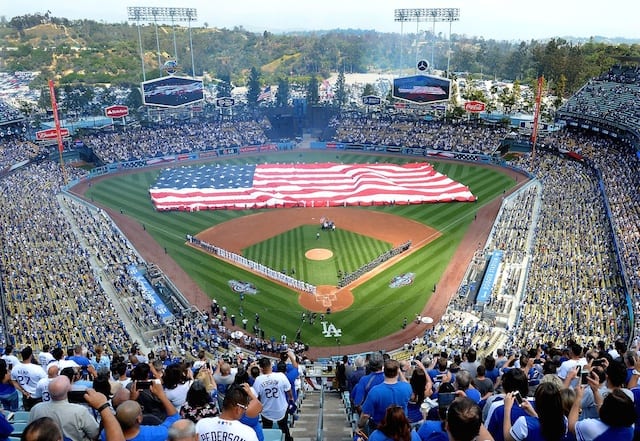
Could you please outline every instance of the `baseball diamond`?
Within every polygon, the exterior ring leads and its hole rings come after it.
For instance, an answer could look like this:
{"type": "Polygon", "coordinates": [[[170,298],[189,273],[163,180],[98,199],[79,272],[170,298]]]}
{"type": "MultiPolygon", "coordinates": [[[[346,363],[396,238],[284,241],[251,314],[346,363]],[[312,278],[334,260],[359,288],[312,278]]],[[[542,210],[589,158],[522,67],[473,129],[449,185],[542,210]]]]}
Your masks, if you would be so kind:
{"type": "MultiPolygon", "coordinates": [[[[317,208],[261,210],[216,210],[196,212],[158,212],[153,209],[147,190],[158,174],[158,170],[148,169],[95,180],[90,188],[75,187],[74,191],[91,198],[111,215],[145,259],[158,265],[192,303],[205,311],[213,298],[223,301],[232,311],[241,308],[248,317],[260,312],[262,326],[268,335],[295,334],[301,312],[331,309],[330,322],[342,330],[341,347],[346,350],[372,347],[370,341],[376,340],[375,346],[389,350],[401,346],[403,342],[426,329],[426,325],[412,323],[405,329],[399,330],[403,316],[428,315],[436,319],[443,314],[451,294],[455,292],[474,250],[489,232],[502,195],[525,181],[513,171],[483,165],[438,161],[432,164],[440,172],[464,184],[478,197],[478,201],[414,205],[344,208],[332,208],[336,213],[317,208]],[[275,282],[258,276],[185,245],[184,236],[219,231],[213,239],[238,252],[268,237],[283,233],[300,224],[318,224],[321,217],[332,218],[339,229],[350,230],[395,245],[410,238],[413,244],[406,256],[397,257],[359,278],[340,293],[330,284],[321,286],[322,298],[315,299],[309,294],[302,295],[275,282]],[[259,294],[245,297],[243,304],[228,286],[229,280],[240,280],[255,284],[259,294]],[[389,288],[390,280],[404,273],[416,273],[414,283],[398,288],[389,288]],[[256,219],[266,219],[262,226],[271,230],[267,235],[256,227],[256,219]],[[303,213],[307,221],[288,221],[298,212],[303,213]],[[352,212],[350,220],[343,216],[352,212]]],[[[330,353],[335,340],[324,336],[318,323],[312,325],[305,323],[302,330],[303,340],[311,346],[312,354],[330,353]]],[[[339,156],[340,161],[360,163],[385,161],[400,164],[412,160],[405,157],[346,153],[339,156]]],[[[336,158],[335,153],[305,151],[272,155],[278,162],[290,157],[310,162],[336,158]]],[[[227,159],[233,163],[268,160],[268,155],[227,159]]],[[[282,259],[274,269],[291,269],[282,259]]],[[[313,239],[314,247],[332,248],[313,239]]],[[[334,233],[322,231],[320,241],[334,233]]],[[[268,254],[282,255],[275,248],[268,254]]],[[[360,245],[354,244],[351,248],[355,253],[360,245]]],[[[295,268],[297,274],[302,271],[302,266],[295,268]]]]}

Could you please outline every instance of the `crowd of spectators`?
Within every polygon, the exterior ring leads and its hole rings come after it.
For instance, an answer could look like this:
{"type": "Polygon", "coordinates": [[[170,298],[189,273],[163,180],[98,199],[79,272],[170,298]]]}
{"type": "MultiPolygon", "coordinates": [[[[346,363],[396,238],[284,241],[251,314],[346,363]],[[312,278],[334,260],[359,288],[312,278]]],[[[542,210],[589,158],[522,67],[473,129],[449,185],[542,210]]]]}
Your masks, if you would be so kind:
{"type": "MultiPolygon", "coordinates": [[[[555,340],[565,335],[574,335],[583,341],[629,334],[620,277],[613,256],[611,238],[595,178],[588,167],[553,156],[539,155],[536,165],[521,164],[540,178],[541,187],[533,187],[518,195],[521,199],[508,204],[494,227],[495,236],[491,245],[506,251],[501,283],[486,308],[497,313],[488,320],[480,320],[481,316],[465,296],[456,297],[450,311],[430,333],[430,345],[442,340],[449,349],[462,350],[470,344],[491,350],[498,335],[500,343],[516,347],[532,338],[540,341],[555,340]],[[525,257],[532,262],[527,275],[527,293],[520,302],[518,292],[525,257]],[[525,221],[539,197],[540,211],[535,226],[525,221]],[[518,325],[509,316],[520,310],[518,325]],[[571,306],[579,299],[580,307],[571,306]]],[[[51,308],[69,319],[69,311],[87,310],[81,299],[69,303],[63,293],[81,291],[107,298],[105,289],[112,291],[118,307],[126,313],[139,333],[153,335],[151,346],[166,345],[184,353],[226,345],[232,332],[219,317],[202,315],[185,329],[183,320],[174,336],[152,309],[143,299],[142,292],[126,270],[128,264],[140,265],[144,263],[103,213],[70,199],[61,204],[54,196],[59,189],[60,178],[54,164],[44,164],[17,172],[3,181],[7,208],[20,202],[14,211],[3,212],[6,255],[21,255],[18,250],[31,249],[40,251],[25,254],[23,262],[7,259],[4,286],[8,294],[9,327],[17,326],[17,317],[28,316],[32,329],[15,328],[16,344],[33,344],[51,341],[69,344],[79,338],[84,341],[90,335],[89,344],[117,340],[110,334],[123,328],[121,323],[101,323],[102,332],[88,331],[74,322],[75,334],[65,341],[37,329],[43,311],[51,308]],[[19,185],[23,174],[37,175],[46,191],[33,191],[19,185]],[[52,274],[86,274],[81,283],[66,284],[51,282],[52,274]],[[25,231],[47,231],[57,243],[71,242],[63,247],[51,248],[39,233],[27,235],[25,231]],[[61,250],[73,250],[77,255],[73,260],[62,252],[58,260],[50,257],[61,250]],[[25,207],[33,206],[35,215],[26,215],[25,207]],[[80,239],[69,233],[75,228],[80,239]],[[25,222],[15,222],[25,217],[25,222]]],[[[628,256],[628,268],[637,268],[637,230],[618,227],[617,233],[624,232],[621,243],[628,256]]],[[[638,225],[624,216],[634,214],[633,205],[619,203],[612,205],[620,215],[616,220],[621,226],[638,225]]],[[[258,337],[244,337],[241,342],[252,348],[272,349],[271,340],[258,337]]],[[[608,194],[609,201],[637,201],[637,195],[631,194],[608,194]]],[[[96,325],[86,312],[73,321],[87,319],[87,327],[96,325]]],[[[635,179],[632,169],[623,168],[628,179],[635,179]]],[[[119,351],[129,343],[119,342],[112,345],[119,351]]],[[[631,280],[637,288],[638,277],[631,271],[631,280]]],[[[629,159],[624,153],[611,150],[621,158],[629,159]]],[[[601,151],[604,147],[593,142],[595,151],[601,151]]],[[[615,179],[617,191],[625,187],[615,179]]],[[[567,140],[559,137],[557,142],[562,144],[567,140]]],[[[56,322],[56,317],[42,320],[56,322]]],[[[91,302],[102,305],[105,300],[91,302]]],[[[579,141],[586,148],[591,144],[579,141]]]]}
{"type": "Polygon", "coordinates": [[[0,99],[0,125],[4,124],[21,119],[23,119],[22,113],[19,110],[0,99]]]}
{"type": "Polygon", "coordinates": [[[414,121],[384,118],[373,119],[364,115],[360,117],[346,117],[333,119],[329,124],[336,130],[331,140],[335,142],[419,148],[453,152],[476,153],[492,154],[498,149],[502,140],[509,133],[509,129],[501,126],[477,128],[476,123],[462,123],[450,124],[439,121],[416,120],[414,121]]]}
{"type": "Polygon", "coordinates": [[[607,72],[599,77],[592,79],[567,101],[559,110],[559,116],[566,115],[578,119],[586,118],[595,121],[599,125],[606,124],[619,127],[621,126],[634,131],[638,134],[640,130],[640,77],[637,66],[615,66],[607,72]]]}
{"type": "MultiPolygon", "coordinates": [[[[229,351],[231,342],[253,351],[275,353],[282,348],[254,325],[254,334],[232,335],[231,318],[216,309],[194,313],[190,311],[177,311],[178,317],[169,323],[163,321],[146,297],[144,291],[128,270],[130,265],[144,267],[145,263],[105,213],[68,196],[60,196],[62,177],[58,165],[52,162],[43,162],[18,170],[2,180],[2,239],[2,285],[5,293],[3,330],[11,334],[11,343],[17,347],[28,345],[39,347],[48,344],[64,347],[80,342],[92,350],[97,345],[104,345],[111,352],[120,353],[145,336],[144,347],[164,347],[182,356],[192,356],[201,348],[219,356],[229,351]],[[126,323],[120,319],[126,316],[126,323]]],[[[68,168],[72,179],[84,173],[78,169],[68,168]]],[[[300,353],[305,347],[295,343],[289,345],[300,353]]]]}
{"type": "Polygon", "coordinates": [[[228,148],[263,144],[269,141],[264,131],[269,129],[269,123],[267,119],[260,120],[187,123],[149,127],[128,128],[122,132],[101,132],[85,138],[84,142],[93,149],[95,154],[106,163],[120,162],[180,153],[210,150],[216,148],[228,148]]]}
{"type": "MultiPolygon", "coordinates": [[[[293,441],[288,431],[301,400],[305,371],[292,351],[284,351],[276,358],[247,359],[239,356],[233,360],[209,358],[204,351],[199,352],[197,361],[187,361],[172,357],[164,350],[146,355],[135,352],[106,354],[97,346],[94,353],[77,344],[65,357],[60,347],[49,351],[48,346],[36,355],[30,346],[24,346],[17,358],[9,345],[0,361],[0,372],[11,377],[2,392],[13,386],[13,395],[20,397],[7,403],[6,413],[0,411],[0,436],[27,434],[45,418],[51,418],[49,430],[61,433],[58,438],[79,441],[139,439],[171,439],[172,431],[186,424],[206,427],[215,423],[218,416],[226,421],[232,408],[245,440],[265,440],[263,428],[269,428],[276,422],[288,441],[293,441]],[[10,421],[21,407],[27,412],[20,415],[21,426],[10,421]],[[273,381],[278,381],[279,394],[272,391],[273,381]],[[113,439],[112,429],[120,436],[113,439]]],[[[25,440],[42,438],[25,436],[25,440]]],[[[224,427],[215,433],[225,432],[224,427]]]]}
{"type": "MultiPolygon", "coordinates": [[[[496,249],[504,251],[503,261],[488,303],[480,308],[468,294],[468,287],[463,284],[458,294],[453,297],[444,316],[422,339],[416,339],[406,345],[407,353],[447,351],[455,356],[471,346],[484,355],[500,350],[516,352],[532,343],[560,342],[569,335],[585,345],[594,345],[599,339],[611,345],[614,339],[638,335],[637,320],[630,329],[625,289],[629,290],[635,317],[639,313],[638,266],[638,158],[628,146],[598,137],[577,133],[560,133],[545,139],[548,145],[570,150],[580,146],[581,153],[594,158],[593,162],[567,159],[562,155],[539,152],[533,161],[528,157],[513,163],[533,174],[538,179],[506,200],[486,244],[479,244],[474,260],[482,270],[489,253],[496,249]],[[614,251],[614,232],[628,281],[626,285],[614,251]],[[606,214],[604,196],[614,217],[610,221],[606,214]],[[602,176],[604,194],[600,191],[598,176],[602,176]]],[[[637,347],[637,339],[631,343],[637,347]]]]}
{"type": "MultiPolygon", "coordinates": [[[[640,290],[639,259],[640,227],[638,159],[630,147],[598,136],[564,132],[546,137],[545,144],[570,150],[580,149],[584,162],[570,160],[556,154],[544,153],[513,162],[539,179],[506,202],[487,244],[479,244],[478,258],[494,247],[505,251],[504,268],[489,303],[479,310],[467,296],[455,295],[442,319],[422,337],[407,343],[408,353],[423,355],[447,353],[447,362],[454,366],[464,361],[463,356],[471,346],[483,357],[564,344],[569,336],[578,344],[592,349],[602,340],[608,350],[616,339],[628,338],[633,330],[628,328],[624,281],[614,253],[615,237],[627,278],[635,315],[640,314],[640,290]],[[610,221],[606,214],[607,203],[613,215],[610,221]],[[600,190],[598,179],[602,179],[604,195],[600,190]]],[[[146,335],[148,347],[164,348],[181,357],[205,350],[220,357],[237,343],[254,351],[276,352],[282,348],[254,327],[254,336],[245,333],[235,339],[228,317],[207,310],[173,323],[164,323],[147,303],[137,283],[125,268],[145,263],[104,213],[60,193],[63,180],[58,165],[47,161],[19,169],[0,180],[2,267],[4,331],[10,330],[11,342],[19,348],[29,345],[40,348],[47,344],[64,347],[81,343],[90,350],[103,344],[111,354],[126,353],[136,339],[146,335]]],[[[146,157],[165,137],[176,136],[175,128],[150,132],[137,128],[122,146],[120,142],[128,133],[101,135],[89,141],[109,139],[107,150],[114,160],[131,145],[141,148],[134,153],[146,157]]],[[[495,129],[467,126],[463,128],[471,138],[481,140],[497,136],[495,129]]],[[[4,158],[20,158],[23,144],[15,143],[3,143],[4,158]]],[[[85,172],[70,167],[71,179],[85,172]]],[[[443,139],[455,129],[443,125],[443,139]]],[[[637,340],[630,343],[637,352],[637,340]]]]}
{"type": "Polygon", "coordinates": [[[45,344],[58,344],[66,346],[78,342],[109,342],[113,345],[112,350],[128,347],[128,334],[112,305],[104,295],[88,259],[88,253],[81,245],[66,215],[61,209],[57,198],[62,182],[60,168],[56,163],[47,161],[29,166],[0,180],[0,198],[3,209],[0,215],[2,252],[1,259],[4,296],[4,330],[9,332],[17,344],[39,347],[45,344]]]}
{"type": "Polygon", "coordinates": [[[603,340],[584,346],[569,338],[556,346],[531,342],[508,354],[498,351],[495,357],[491,354],[480,358],[472,347],[453,357],[447,351],[418,353],[410,360],[399,360],[390,355],[373,352],[337,368],[346,372],[343,398],[354,428],[362,439],[384,440],[396,433],[396,439],[421,441],[448,440],[588,440],[605,439],[628,440],[637,439],[640,411],[634,403],[639,399],[640,358],[635,347],[630,352],[621,339],[608,348],[603,340]],[[454,421],[450,414],[458,411],[463,405],[466,418],[454,421]],[[390,411],[398,414],[390,419],[390,411]]]}
{"type": "Polygon", "coordinates": [[[14,137],[8,137],[5,139],[0,140],[0,172],[8,169],[13,165],[23,161],[27,161],[39,155],[47,152],[46,148],[29,141],[24,141],[14,137]]]}

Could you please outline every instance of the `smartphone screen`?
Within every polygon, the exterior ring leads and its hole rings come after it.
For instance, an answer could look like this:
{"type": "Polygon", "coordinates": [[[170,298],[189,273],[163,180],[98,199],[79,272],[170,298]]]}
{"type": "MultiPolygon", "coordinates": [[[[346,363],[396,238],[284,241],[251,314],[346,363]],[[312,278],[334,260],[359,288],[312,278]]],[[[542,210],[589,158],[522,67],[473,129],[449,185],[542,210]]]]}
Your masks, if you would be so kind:
{"type": "Polygon", "coordinates": [[[523,399],[520,393],[519,392],[515,392],[514,395],[516,401],[518,405],[521,405],[523,403],[523,399]]]}
{"type": "Polygon", "coordinates": [[[581,371],[580,375],[581,377],[581,384],[584,385],[588,384],[588,381],[589,371],[584,370],[586,371],[581,371]]]}
{"type": "Polygon", "coordinates": [[[454,393],[439,393],[438,396],[438,405],[441,406],[448,406],[452,403],[456,396],[456,394],[454,393]]]}

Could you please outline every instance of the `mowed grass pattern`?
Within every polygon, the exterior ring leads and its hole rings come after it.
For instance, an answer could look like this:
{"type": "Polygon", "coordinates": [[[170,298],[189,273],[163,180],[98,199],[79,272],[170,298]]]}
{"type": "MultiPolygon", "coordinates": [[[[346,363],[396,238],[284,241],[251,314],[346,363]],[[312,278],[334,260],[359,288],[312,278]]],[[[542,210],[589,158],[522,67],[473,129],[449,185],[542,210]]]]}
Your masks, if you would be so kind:
{"type": "Polygon", "coordinates": [[[305,225],[288,231],[254,245],[243,250],[243,256],[288,274],[294,269],[296,278],[315,285],[336,285],[338,280],[338,271],[351,272],[374,259],[392,248],[392,244],[338,228],[334,231],[321,230],[319,223],[315,225],[305,225]],[[325,260],[312,260],[305,257],[306,251],[319,247],[333,252],[333,256],[325,260]]]}
{"type": "MultiPolygon", "coordinates": [[[[465,163],[428,161],[439,171],[469,187],[479,200],[475,203],[443,203],[405,206],[361,207],[364,211],[377,210],[415,220],[439,230],[443,235],[423,248],[372,278],[354,290],[355,303],[348,310],[331,314],[329,321],[342,330],[341,345],[371,341],[400,330],[404,316],[410,321],[421,311],[428,299],[480,206],[500,196],[515,184],[514,180],[498,170],[465,163]],[[416,273],[414,284],[393,289],[388,286],[393,277],[408,272],[416,273]]],[[[300,324],[300,317],[303,310],[297,302],[298,293],[221,261],[185,245],[185,234],[194,235],[214,225],[251,213],[247,211],[156,212],[151,203],[148,191],[160,170],[143,170],[138,173],[116,176],[93,184],[86,196],[115,210],[121,210],[145,226],[147,231],[196,282],[210,297],[227,306],[230,314],[239,315],[240,302],[238,296],[227,286],[230,279],[253,282],[260,291],[258,295],[246,297],[242,306],[252,328],[255,313],[260,313],[260,325],[265,331],[265,336],[278,338],[285,333],[291,340],[300,324]]],[[[325,162],[365,163],[387,162],[399,164],[424,160],[423,158],[315,151],[296,151],[284,153],[231,158],[225,161],[235,164],[258,163],[325,162]]],[[[302,326],[302,337],[308,344],[317,346],[337,344],[336,338],[323,337],[318,321],[312,326],[307,323],[302,326]]],[[[271,260],[278,270],[290,266],[287,247],[277,245],[277,241],[264,257],[271,260]]],[[[348,262],[333,261],[334,267],[328,272],[335,278],[340,264],[347,268],[348,262]]],[[[313,272],[306,262],[295,270],[304,274],[313,272]]],[[[359,246],[347,241],[344,246],[351,250],[359,246]]],[[[298,241],[309,238],[309,233],[296,233],[304,235],[298,241]]]]}

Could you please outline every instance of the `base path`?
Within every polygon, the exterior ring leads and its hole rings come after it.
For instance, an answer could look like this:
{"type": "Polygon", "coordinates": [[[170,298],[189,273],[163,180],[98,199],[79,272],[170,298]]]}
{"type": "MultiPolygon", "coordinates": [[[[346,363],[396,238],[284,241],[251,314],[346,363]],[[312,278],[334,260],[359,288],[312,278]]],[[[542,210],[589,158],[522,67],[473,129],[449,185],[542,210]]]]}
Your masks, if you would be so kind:
{"type": "Polygon", "coordinates": [[[265,211],[261,211],[216,225],[196,235],[196,238],[241,255],[243,249],[303,225],[320,225],[322,217],[335,222],[336,228],[346,230],[391,243],[395,247],[410,240],[415,247],[424,241],[432,241],[441,234],[432,228],[413,220],[377,211],[354,208],[330,207],[332,208],[285,208],[265,211]]]}

